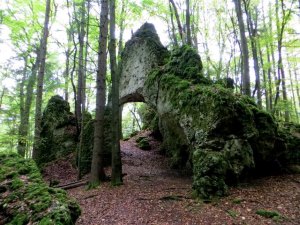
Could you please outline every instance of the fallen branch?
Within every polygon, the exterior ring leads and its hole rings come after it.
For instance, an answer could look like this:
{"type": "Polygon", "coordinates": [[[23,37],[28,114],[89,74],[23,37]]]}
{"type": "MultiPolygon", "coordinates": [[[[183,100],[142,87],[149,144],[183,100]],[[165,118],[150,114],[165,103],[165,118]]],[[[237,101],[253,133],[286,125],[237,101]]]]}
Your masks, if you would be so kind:
{"type": "Polygon", "coordinates": [[[60,188],[65,190],[74,188],[84,185],[88,183],[88,181],[84,180],[86,181],[78,181],[63,185],[61,185],[53,186],[56,188],[60,188]]]}

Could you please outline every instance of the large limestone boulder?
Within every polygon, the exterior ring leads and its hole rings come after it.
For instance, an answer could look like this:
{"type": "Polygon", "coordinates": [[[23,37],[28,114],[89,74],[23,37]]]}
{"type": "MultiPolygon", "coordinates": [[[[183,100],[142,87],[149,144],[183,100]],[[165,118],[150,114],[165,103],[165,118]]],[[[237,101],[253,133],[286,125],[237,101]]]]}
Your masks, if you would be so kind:
{"type": "Polygon", "coordinates": [[[252,99],[233,92],[233,88],[227,88],[230,82],[208,80],[202,73],[202,64],[199,55],[191,48],[186,45],[169,53],[160,42],[153,25],[145,24],[137,31],[126,45],[122,59],[122,70],[120,80],[121,102],[136,101],[143,101],[155,109],[158,115],[160,130],[162,134],[164,147],[174,167],[181,168],[190,165],[193,171],[193,187],[197,195],[207,199],[216,195],[220,196],[226,194],[228,185],[238,182],[250,174],[263,173],[280,169],[284,166],[287,150],[284,137],[278,133],[278,125],[271,115],[264,111],[258,109],[252,99]]]}

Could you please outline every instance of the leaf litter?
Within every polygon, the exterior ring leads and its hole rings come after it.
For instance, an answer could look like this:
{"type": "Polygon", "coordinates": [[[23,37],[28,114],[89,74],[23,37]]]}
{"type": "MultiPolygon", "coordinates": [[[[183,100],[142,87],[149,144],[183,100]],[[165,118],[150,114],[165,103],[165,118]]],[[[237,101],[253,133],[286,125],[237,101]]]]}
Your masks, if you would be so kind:
{"type": "MultiPolygon", "coordinates": [[[[138,136],[148,135],[152,149],[148,151],[144,151],[138,148],[135,141],[137,137],[133,137],[127,141],[121,141],[121,149],[124,178],[124,184],[117,187],[112,187],[109,182],[103,183],[95,189],[89,190],[84,186],[79,187],[68,190],[69,195],[76,198],[83,212],[77,221],[76,225],[125,225],[129,224],[136,225],[165,225],[238,224],[260,225],[271,224],[300,225],[300,174],[271,176],[254,180],[249,183],[243,183],[236,187],[231,187],[228,196],[205,203],[198,199],[194,199],[192,193],[192,178],[170,169],[168,159],[160,154],[160,143],[149,136],[149,132],[142,132],[138,136]],[[272,218],[266,218],[257,214],[257,210],[276,211],[281,216],[272,218]]],[[[60,160],[48,165],[43,172],[46,181],[57,180],[62,185],[76,181],[77,173],[72,165],[73,163],[71,157],[66,160],[60,160]]],[[[106,168],[108,175],[111,168],[106,168]]]]}

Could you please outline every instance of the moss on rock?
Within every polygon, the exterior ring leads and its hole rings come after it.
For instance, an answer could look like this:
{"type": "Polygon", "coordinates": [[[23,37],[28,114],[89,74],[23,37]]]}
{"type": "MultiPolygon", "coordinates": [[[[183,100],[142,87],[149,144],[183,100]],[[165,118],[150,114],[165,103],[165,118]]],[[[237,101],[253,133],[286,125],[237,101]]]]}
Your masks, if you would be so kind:
{"type": "Polygon", "coordinates": [[[121,80],[125,84],[120,86],[124,101],[129,99],[138,92],[137,100],[144,101],[156,110],[159,120],[159,128],[163,138],[163,145],[167,154],[171,159],[172,166],[181,169],[185,165],[192,164],[193,170],[193,185],[196,195],[205,198],[211,198],[215,195],[225,195],[229,184],[235,183],[248,175],[262,174],[266,171],[272,171],[280,169],[287,157],[297,159],[298,151],[293,151],[292,155],[287,154],[288,150],[298,143],[296,139],[289,140],[290,146],[286,147],[287,133],[279,134],[277,123],[271,115],[264,111],[259,109],[251,98],[233,92],[233,80],[227,78],[215,81],[206,78],[203,73],[201,59],[195,50],[188,46],[184,46],[175,49],[169,53],[163,48],[153,26],[146,24],[138,31],[126,45],[124,50],[125,60],[121,75],[121,80]],[[136,70],[140,65],[150,65],[146,69],[136,70]],[[137,86],[137,76],[142,82],[137,86]],[[147,48],[153,44],[158,48],[147,48]],[[141,55],[148,55],[141,60],[141,55]]]}
{"type": "Polygon", "coordinates": [[[221,86],[218,82],[214,82],[204,77],[201,71],[202,67],[200,59],[196,52],[185,46],[172,52],[166,65],[153,70],[146,81],[146,92],[151,103],[156,106],[160,121],[160,129],[163,136],[163,142],[167,152],[171,159],[173,167],[179,168],[187,162],[192,161],[193,167],[194,188],[196,193],[203,198],[211,198],[215,195],[225,195],[229,184],[236,183],[249,173],[258,174],[268,168],[274,169],[275,164],[285,153],[284,145],[279,136],[276,122],[271,115],[264,111],[258,109],[253,100],[248,97],[233,93],[233,91],[224,84],[225,80],[221,86]]]}
{"type": "Polygon", "coordinates": [[[141,136],[137,138],[136,141],[138,147],[143,150],[150,150],[151,148],[151,146],[147,137],[146,137],[141,136]]]}
{"type": "Polygon", "coordinates": [[[40,141],[37,145],[36,150],[38,154],[36,161],[39,165],[46,163],[76,151],[77,143],[77,135],[76,120],[74,115],[70,111],[70,107],[68,102],[64,100],[61,96],[56,95],[56,96],[51,97],[43,113],[42,122],[42,128],[40,141]]]}
{"type": "Polygon", "coordinates": [[[2,153],[0,155],[0,164],[1,168],[0,185],[2,191],[0,191],[0,209],[4,214],[6,218],[5,224],[44,224],[55,225],[59,224],[64,225],[71,225],[75,223],[80,214],[80,209],[76,202],[68,197],[66,192],[64,190],[48,187],[43,181],[39,171],[34,161],[29,159],[25,159],[14,153],[2,153]]]}

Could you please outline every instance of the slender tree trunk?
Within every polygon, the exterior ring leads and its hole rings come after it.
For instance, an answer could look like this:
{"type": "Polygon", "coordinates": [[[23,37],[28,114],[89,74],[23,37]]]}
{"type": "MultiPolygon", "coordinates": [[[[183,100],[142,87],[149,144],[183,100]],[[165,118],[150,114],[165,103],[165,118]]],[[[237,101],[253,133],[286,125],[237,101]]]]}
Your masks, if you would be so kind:
{"type": "Polygon", "coordinates": [[[71,48],[71,43],[72,39],[71,35],[71,31],[69,29],[67,30],[67,34],[68,44],[67,49],[65,53],[66,60],[65,64],[64,79],[65,80],[64,87],[64,97],[67,102],[69,99],[69,80],[70,66],[71,48]]]}
{"type": "Polygon", "coordinates": [[[85,17],[86,12],[85,5],[85,0],[82,0],[81,7],[79,8],[80,12],[80,16],[79,20],[77,17],[78,37],[79,43],[78,62],[78,66],[77,95],[76,116],[79,126],[79,131],[81,128],[81,123],[82,111],[84,95],[84,88],[83,88],[85,76],[84,78],[85,71],[84,64],[84,49],[85,41],[84,43],[85,33],[86,22],[85,17]]]}
{"type": "MultiPolygon", "coordinates": [[[[117,59],[120,60],[121,58],[121,54],[123,50],[123,36],[125,28],[124,24],[125,22],[126,11],[127,5],[127,1],[122,1],[122,5],[121,12],[120,16],[121,18],[119,26],[120,30],[119,34],[118,51],[118,55],[117,59]]],[[[119,118],[120,122],[119,123],[119,131],[120,139],[124,138],[123,137],[122,128],[122,115],[123,105],[120,105],[119,114],[119,118]]]]}
{"type": "MultiPolygon", "coordinates": [[[[282,13],[282,18],[283,16],[281,23],[279,20],[279,4],[278,0],[276,0],[276,20],[277,34],[278,38],[277,40],[278,60],[278,66],[277,70],[280,77],[281,76],[282,95],[284,102],[285,106],[285,110],[284,115],[285,122],[289,122],[289,117],[290,117],[288,108],[287,103],[288,100],[287,95],[286,81],[285,76],[285,72],[283,67],[282,50],[283,33],[287,22],[285,16],[286,18],[283,0],[280,0],[282,13]]],[[[276,99],[275,101],[275,105],[277,103],[276,99]]]]}
{"type": "Polygon", "coordinates": [[[142,129],[142,128],[136,115],[136,107],[134,104],[134,109],[129,111],[131,112],[131,113],[134,119],[133,120],[133,124],[135,124],[135,121],[138,126],[140,132],[142,129]]]}
{"type": "Polygon", "coordinates": [[[178,47],[179,45],[178,46],[178,41],[176,35],[176,31],[174,21],[174,16],[171,4],[169,1],[169,7],[170,15],[171,25],[172,39],[173,37],[174,46],[178,47]]]}
{"type": "Polygon", "coordinates": [[[25,108],[25,93],[24,89],[25,85],[25,81],[27,78],[28,57],[29,56],[25,56],[24,59],[24,66],[22,80],[20,84],[20,122],[18,134],[18,144],[17,148],[18,154],[22,156],[23,157],[25,156],[25,152],[26,148],[27,138],[25,135],[26,131],[24,131],[24,126],[25,108]]]}
{"type": "Polygon", "coordinates": [[[185,44],[185,41],[183,33],[183,29],[181,24],[180,19],[176,5],[174,1],[175,0],[169,0],[173,7],[174,12],[177,23],[179,33],[182,43],[185,44]]]}
{"type": "Polygon", "coordinates": [[[268,83],[267,74],[265,69],[264,66],[263,53],[260,45],[258,41],[258,47],[260,62],[263,74],[263,85],[265,92],[266,109],[269,113],[270,109],[270,99],[269,95],[270,95],[268,88],[267,89],[268,83]]]}
{"type": "Polygon", "coordinates": [[[125,27],[124,25],[125,21],[126,12],[127,4],[126,6],[127,2],[128,1],[121,1],[122,3],[121,13],[120,16],[121,18],[119,26],[120,31],[119,34],[118,51],[118,61],[121,57],[121,55],[123,48],[123,38],[125,27]]]}
{"type": "Polygon", "coordinates": [[[296,89],[296,93],[298,101],[298,105],[300,109],[300,93],[299,86],[300,84],[298,82],[299,79],[297,74],[296,67],[294,70],[294,76],[295,86],[294,86],[296,89]]]}
{"type": "Polygon", "coordinates": [[[106,98],[106,87],[105,83],[107,67],[106,68],[107,54],[106,55],[107,47],[108,23],[108,0],[101,0],[100,28],[99,42],[98,61],[98,66],[96,84],[97,82],[96,103],[95,130],[94,133],[94,141],[92,161],[91,169],[90,184],[97,184],[101,181],[103,181],[106,177],[104,170],[103,160],[104,150],[104,114],[106,98]]]}
{"type": "Polygon", "coordinates": [[[187,39],[186,41],[187,45],[192,46],[191,28],[190,7],[190,1],[188,0],[186,0],[186,29],[187,39]]]}
{"type": "Polygon", "coordinates": [[[193,45],[197,51],[198,52],[199,52],[198,41],[198,32],[199,28],[198,27],[200,22],[199,20],[200,16],[199,3],[197,2],[194,8],[194,13],[195,13],[193,21],[191,25],[192,40],[193,44],[193,45]]]}
{"type": "Polygon", "coordinates": [[[248,7],[246,7],[246,5],[245,0],[242,1],[244,1],[246,16],[247,14],[247,26],[250,37],[250,42],[252,51],[254,67],[255,77],[255,88],[253,92],[253,98],[255,95],[255,91],[257,94],[257,103],[260,109],[261,107],[262,109],[262,101],[261,86],[259,70],[258,50],[257,45],[257,8],[255,8],[255,22],[253,19],[248,7]]]}
{"type": "MultiPolygon", "coordinates": [[[[87,0],[87,22],[81,23],[81,26],[84,26],[86,23],[86,32],[85,51],[83,68],[82,87],[82,94],[81,98],[82,102],[81,110],[80,133],[78,149],[77,153],[78,171],[77,178],[79,181],[82,177],[81,162],[81,155],[83,147],[83,135],[85,131],[84,130],[85,111],[86,99],[86,74],[88,50],[88,44],[89,30],[89,26],[90,6],[90,0],[87,0]]],[[[84,7],[84,2],[83,0],[82,7],[84,7]]],[[[82,11],[82,17],[85,16],[84,14],[82,11]]],[[[80,18],[82,19],[80,20],[86,20],[84,19],[80,18]]],[[[81,27],[81,29],[85,29],[83,28],[81,27]]]]}
{"type": "MultiPolygon", "coordinates": [[[[37,82],[36,100],[35,119],[35,125],[34,142],[34,146],[32,154],[33,159],[37,159],[39,157],[39,153],[37,149],[37,146],[40,140],[41,127],[42,113],[42,107],[43,87],[44,83],[45,67],[46,60],[47,46],[47,41],[49,33],[49,26],[50,10],[51,0],[47,0],[46,2],[45,21],[44,20],[43,34],[40,45],[40,52],[37,58],[41,58],[40,59],[40,63],[37,82]]],[[[38,59],[36,60],[39,61],[38,59]]]]}
{"type": "Polygon", "coordinates": [[[242,93],[246,95],[251,96],[250,80],[249,67],[249,56],[247,40],[245,32],[245,28],[243,19],[241,3],[241,0],[234,0],[235,7],[236,13],[238,19],[238,23],[240,32],[241,46],[242,60],[243,64],[242,77],[242,93]]]}
{"type": "MultiPolygon", "coordinates": [[[[299,118],[297,108],[296,99],[294,90],[293,86],[294,88],[293,77],[292,79],[291,64],[290,65],[289,60],[287,60],[288,62],[289,71],[288,69],[289,74],[289,77],[291,84],[292,89],[291,87],[292,99],[295,113],[296,122],[299,123],[299,118]]],[[[289,58],[288,54],[287,56],[287,59],[289,58]]]]}
{"type": "Polygon", "coordinates": [[[122,167],[120,147],[120,137],[119,130],[120,132],[119,126],[120,121],[119,114],[120,116],[119,90],[119,74],[117,70],[116,55],[116,46],[115,23],[115,0],[110,0],[110,42],[109,46],[110,58],[110,63],[112,82],[112,179],[111,181],[113,185],[119,185],[123,183],[122,178],[122,167]]]}

